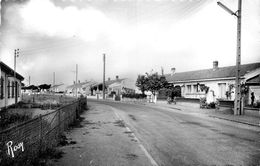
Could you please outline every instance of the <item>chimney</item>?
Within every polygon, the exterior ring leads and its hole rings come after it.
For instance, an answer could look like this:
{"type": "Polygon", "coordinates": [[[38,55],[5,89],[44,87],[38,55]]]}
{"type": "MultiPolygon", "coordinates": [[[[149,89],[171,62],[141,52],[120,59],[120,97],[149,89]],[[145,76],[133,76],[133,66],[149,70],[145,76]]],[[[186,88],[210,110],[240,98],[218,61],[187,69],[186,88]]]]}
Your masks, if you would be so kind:
{"type": "Polygon", "coordinates": [[[111,80],[109,76],[108,79],[109,82],[111,80]]]}
{"type": "Polygon", "coordinates": [[[217,70],[218,68],[218,61],[213,61],[213,70],[217,70]]]}
{"type": "Polygon", "coordinates": [[[174,75],[176,70],[176,68],[171,68],[171,75],[174,75]]]}
{"type": "Polygon", "coordinates": [[[80,83],[80,80],[78,80],[78,83],[80,83]]]}
{"type": "Polygon", "coordinates": [[[120,79],[119,78],[118,74],[116,77],[116,80],[120,79]]]}

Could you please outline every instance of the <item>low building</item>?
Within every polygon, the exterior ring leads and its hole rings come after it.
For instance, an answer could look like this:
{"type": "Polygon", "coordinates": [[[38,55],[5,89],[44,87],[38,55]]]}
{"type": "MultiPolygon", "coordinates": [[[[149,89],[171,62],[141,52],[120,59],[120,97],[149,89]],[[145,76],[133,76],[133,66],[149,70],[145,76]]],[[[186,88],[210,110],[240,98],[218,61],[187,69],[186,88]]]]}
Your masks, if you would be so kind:
{"type": "MultiPolygon", "coordinates": [[[[109,77],[107,81],[105,81],[106,90],[106,94],[109,96],[112,96],[114,94],[121,95],[119,94],[126,93],[135,93],[136,86],[135,85],[135,81],[132,80],[127,78],[119,78],[119,76],[116,76],[116,78],[112,80],[109,77]]],[[[92,94],[102,93],[102,89],[103,83],[99,83],[92,86],[92,94]]]]}
{"type": "Polygon", "coordinates": [[[60,93],[64,93],[66,89],[66,85],[62,83],[58,84],[56,84],[51,86],[50,89],[51,92],[60,93]]]}
{"type": "MultiPolygon", "coordinates": [[[[230,100],[234,100],[235,96],[235,86],[236,66],[220,67],[218,65],[218,61],[213,61],[213,68],[209,69],[200,70],[184,72],[175,72],[175,68],[172,68],[172,73],[165,75],[168,82],[172,83],[176,87],[181,88],[181,96],[185,98],[197,98],[206,97],[208,102],[213,102],[217,99],[230,100]]],[[[241,83],[243,83],[249,87],[249,91],[246,97],[246,104],[248,104],[252,101],[250,95],[253,91],[255,95],[255,101],[260,100],[260,63],[252,63],[248,64],[241,65],[240,71],[241,77],[241,83]]]]}
{"type": "Polygon", "coordinates": [[[24,77],[17,73],[16,74],[15,78],[14,75],[14,70],[2,62],[0,62],[1,77],[0,80],[0,107],[1,109],[9,106],[21,101],[21,83],[24,79],[24,77]]]}
{"type": "Polygon", "coordinates": [[[67,94],[72,94],[74,97],[76,94],[76,90],[78,94],[81,95],[90,95],[91,91],[91,89],[92,85],[96,85],[97,83],[93,81],[89,81],[81,82],[80,81],[77,83],[73,83],[75,84],[66,87],[66,90],[67,94]]]}

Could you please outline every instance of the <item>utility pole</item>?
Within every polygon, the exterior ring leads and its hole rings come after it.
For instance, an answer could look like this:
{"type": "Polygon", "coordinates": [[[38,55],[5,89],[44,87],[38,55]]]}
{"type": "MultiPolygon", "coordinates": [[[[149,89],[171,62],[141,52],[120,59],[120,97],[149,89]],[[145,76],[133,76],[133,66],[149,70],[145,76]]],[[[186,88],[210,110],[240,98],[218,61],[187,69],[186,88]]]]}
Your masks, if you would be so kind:
{"type": "Polygon", "coordinates": [[[55,87],[55,72],[53,72],[53,90],[55,93],[54,85],[55,87]]]}
{"type": "Polygon", "coordinates": [[[234,115],[241,115],[242,113],[241,104],[241,91],[240,78],[240,74],[241,56],[241,26],[242,8],[242,0],[238,0],[238,8],[237,12],[234,12],[227,7],[223,4],[221,2],[217,2],[217,4],[225,10],[232,15],[236,16],[237,18],[237,45],[236,62],[236,71],[235,88],[235,94],[234,111],[234,115]]]}
{"type": "Polygon", "coordinates": [[[77,95],[78,92],[77,91],[78,77],[78,64],[76,64],[76,80],[75,84],[76,90],[76,99],[77,97],[78,93],[77,95]]]}
{"type": "Polygon", "coordinates": [[[30,75],[29,77],[29,87],[30,85],[30,75]]]}
{"type": "Polygon", "coordinates": [[[242,4],[242,0],[238,0],[238,5],[237,18],[237,47],[236,64],[236,80],[235,89],[236,93],[235,98],[235,109],[234,114],[236,115],[240,115],[242,114],[241,109],[242,111],[241,106],[242,103],[241,98],[241,93],[240,78],[240,74],[241,56],[241,16],[242,4]]]}
{"type": "Polygon", "coordinates": [[[18,92],[17,88],[16,73],[16,58],[19,57],[19,49],[15,49],[14,52],[14,79],[15,93],[15,104],[17,104],[17,92],[18,92]]]}
{"type": "Polygon", "coordinates": [[[105,54],[103,54],[103,84],[102,88],[103,92],[103,99],[105,99],[105,63],[106,61],[105,54]]]}

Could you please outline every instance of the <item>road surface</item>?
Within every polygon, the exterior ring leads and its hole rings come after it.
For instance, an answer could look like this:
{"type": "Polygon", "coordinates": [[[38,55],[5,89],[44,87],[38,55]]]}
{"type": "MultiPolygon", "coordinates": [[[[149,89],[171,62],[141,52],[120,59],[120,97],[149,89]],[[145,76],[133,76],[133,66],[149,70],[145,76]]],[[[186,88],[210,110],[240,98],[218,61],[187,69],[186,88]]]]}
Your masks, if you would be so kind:
{"type": "Polygon", "coordinates": [[[57,163],[57,165],[127,165],[158,165],[162,166],[181,165],[260,165],[260,128],[212,118],[198,114],[152,105],[132,104],[116,102],[90,100],[88,103],[91,109],[82,115],[86,118],[82,123],[82,127],[69,132],[67,135],[70,139],[75,140],[77,144],[60,148],[66,153],[57,163]]]}

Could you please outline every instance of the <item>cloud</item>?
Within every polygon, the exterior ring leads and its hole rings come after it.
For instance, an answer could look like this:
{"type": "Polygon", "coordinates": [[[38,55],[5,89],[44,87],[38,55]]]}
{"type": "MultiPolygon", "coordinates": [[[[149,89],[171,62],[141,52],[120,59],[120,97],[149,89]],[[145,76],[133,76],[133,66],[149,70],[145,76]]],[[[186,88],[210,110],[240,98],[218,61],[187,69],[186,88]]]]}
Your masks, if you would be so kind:
{"type": "Polygon", "coordinates": [[[105,14],[98,10],[94,8],[90,7],[86,9],[79,9],[75,7],[68,7],[62,8],[57,6],[49,0],[31,0],[20,9],[20,15],[23,20],[23,27],[25,31],[38,33],[44,35],[51,37],[57,36],[65,38],[69,37],[76,36],[86,41],[96,41],[99,35],[106,34],[112,31],[116,28],[112,20],[107,18],[105,14]]]}
{"type": "MultiPolygon", "coordinates": [[[[8,46],[1,50],[2,53],[1,58],[13,64],[13,48],[24,48],[24,53],[19,60],[20,70],[37,78],[39,82],[46,82],[47,79],[51,80],[51,73],[56,70],[62,81],[72,82],[73,75],[70,71],[74,69],[76,63],[79,64],[81,79],[86,79],[93,78],[97,80],[102,79],[102,54],[107,53],[107,72],[108,76],[113,77],[117,75],[144,73],[152,69],[159,71],[162,65],[165,69],[165,73],[169,72],[171,67],[175,67],[180,71],[199,69],[211,67],[212,60],[219,60],[221,66],[230,65],[235,64],[236,44],[236,18],[230,15],[217,6],[216,1],[211,1],[202,6],[197,11],[191,10],[193,6],[192,2],[184,1],[187,7],[183,8],[183,11],[177,10],[172,13],[166,11],[172,11],[171,2],[154,4],[147,2],[152,6],[147,5],[145,10],[141,7],[134,6],[130,7],[124,3],[112,2],[109,4],[111,8],[104,5],[107,3],[101,3],[96,6],[88,6],[94,4],[88,3],[86,6],[78,8],[74,6],[60,7],[56,5],[52,0],[31,0],[25,3],[10,6],[7,11],[9,26],[5,29],[14,29],[5,38],[5,44],[8,46]],[[138,9],[142,12],[135,13],[138,9]],[[183,13],[188,13],[182,18],[183,13]],[[150,10],[154,8],[159,10],[150,10]],[[70,77],[65,75],[69,73],[70,77]]],[[[259,37],[259,0],[253,0],[244,4],[244,23],[243,21],[242,51],[247,53],[246,59],[243,53],[241,57],[245,59],[250,63],[256,60],[256,54],[260,51],[259,42],[256,41],[259,37]]],[[[226,5],[237,8],[237,0],[226,5]]]]}

